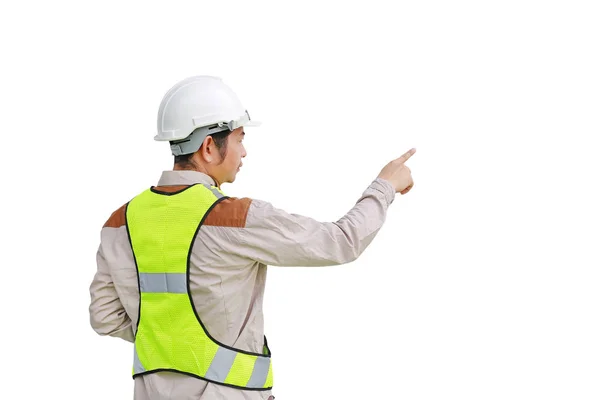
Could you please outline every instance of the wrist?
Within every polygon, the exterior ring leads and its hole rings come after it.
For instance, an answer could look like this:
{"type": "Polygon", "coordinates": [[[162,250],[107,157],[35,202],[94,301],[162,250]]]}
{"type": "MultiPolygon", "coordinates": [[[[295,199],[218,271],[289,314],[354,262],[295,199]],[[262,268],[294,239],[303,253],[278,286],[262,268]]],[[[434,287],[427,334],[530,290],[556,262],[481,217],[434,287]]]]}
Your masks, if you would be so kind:
{"type": "Polygon", "coordinates": [[[379,177],[377,177],[374,182],[375,188],[385,195],[386,199],[389,205],[394,201],[396,193],[395,187],[393,185],[389,180],[379,177]]]}

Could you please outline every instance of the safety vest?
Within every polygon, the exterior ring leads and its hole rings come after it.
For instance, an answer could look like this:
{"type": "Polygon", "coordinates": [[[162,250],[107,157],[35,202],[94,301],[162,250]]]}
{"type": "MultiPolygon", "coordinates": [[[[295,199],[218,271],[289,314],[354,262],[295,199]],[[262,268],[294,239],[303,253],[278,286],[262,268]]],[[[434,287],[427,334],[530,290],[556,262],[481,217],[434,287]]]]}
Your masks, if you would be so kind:
{"type": "Polygon", "coordinates": [[[139,311],[134,344],[133,377],[159,371],[170,371],[179,372],[214,383],[249,390],[269,390],[273,384],[271,353],[265,340],[262,354],[236,349],[219,342],[212,337],[197,314],[191,297],[189,279],[191,254],[195,238],[205,218],[214,206],[227,197],[218,188],[200,184],[195,184],[177,192],[166,193],[150,188],[132,199],[126,206],[126,225],[136,265],[140,295],[139,311]]]}

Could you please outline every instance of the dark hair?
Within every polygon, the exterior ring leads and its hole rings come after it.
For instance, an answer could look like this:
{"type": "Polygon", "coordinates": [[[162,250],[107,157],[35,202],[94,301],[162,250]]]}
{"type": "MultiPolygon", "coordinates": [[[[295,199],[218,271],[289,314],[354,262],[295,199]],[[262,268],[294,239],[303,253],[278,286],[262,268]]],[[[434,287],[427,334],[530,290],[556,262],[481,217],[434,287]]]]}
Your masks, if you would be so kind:
{"type": "MultiPolygon", "coordinates": [[[[210,135],[214,141],[217,148],[218,148],[222,161],[225,157],[227,152],[227,137],[234,131],[226,130],[215,133],[210,135]]],[[[184,155],[174,156],[174,163],[179,166],[183,168],[194,168],[195,166],[191,159],[194,153],[184,155]]]]}

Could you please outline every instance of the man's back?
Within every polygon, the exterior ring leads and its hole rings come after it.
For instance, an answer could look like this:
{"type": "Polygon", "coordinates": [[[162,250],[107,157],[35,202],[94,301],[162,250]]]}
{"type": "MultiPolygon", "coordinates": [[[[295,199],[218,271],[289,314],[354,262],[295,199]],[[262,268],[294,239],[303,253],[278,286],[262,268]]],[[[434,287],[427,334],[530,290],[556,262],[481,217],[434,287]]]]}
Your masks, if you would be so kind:
{"type": "MultiPolygon", "coordinates": [[[[262,353],[264,340],[262,305],[266,274],[266,265],[229,253],[225,253],[220,250],[219,242],[229,230],[243,227],[249,203],[249,199],[227,199],[220,202],[207,216],[194,242],[190,262],[190,290],[196,311],[214,339],[229,346],[251,352],[262,353]]],[[[112,301],[114,294],[100,279],[97,292],[91,287],[96,300],[93,304],[94,313],[100,313],[106,319],[106,313],[113,313],[113,320],[101,322],[95,328],[105,332],[121,330],[121,337],[133,342],[133,330],[138,317],[139,295],[137,273],[125,222],[125,205],[111,215],[102,230],[102,243],[98,253],[99,267],[109,275],[125,312],[112,301]]],[[[135,399],[216,399],[220,398],[235,399],[267,399],[271,391],[246,391],[243,396],[239,389],[213,384],[184,375],[170,372],[163,372],[135,378],[135,399]]],[[[155,186],[154,191],[171,194],[184,189],[195,183],[211,185],[211,179],[204,175],[172,172],[164,175],[160,186],[155,186]],[[180,178],[193,175],[192,180],[180,178]]]]}

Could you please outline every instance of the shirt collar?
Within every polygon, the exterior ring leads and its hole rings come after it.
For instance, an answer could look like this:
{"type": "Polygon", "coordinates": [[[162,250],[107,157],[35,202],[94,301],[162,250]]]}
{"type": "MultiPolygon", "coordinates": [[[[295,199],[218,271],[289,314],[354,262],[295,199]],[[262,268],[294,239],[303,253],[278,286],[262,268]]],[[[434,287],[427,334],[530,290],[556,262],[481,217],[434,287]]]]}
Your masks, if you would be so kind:
{"type": "Polygon", "coordinates": [[[169,170],[167,171],[163,171],[159,180],[157,186],[186,185],[201,184],[205,184],[215,186],[215,181],[208,175],[204,173],[196,171],[186,170],[169,170]]]}

